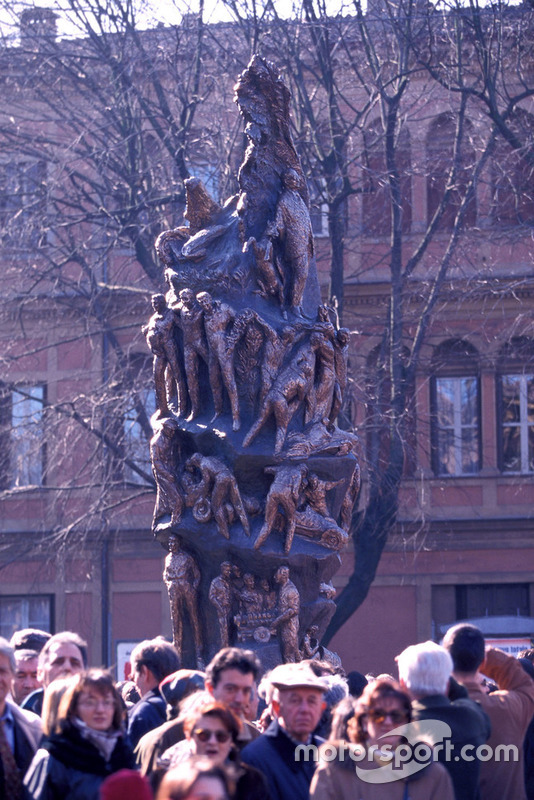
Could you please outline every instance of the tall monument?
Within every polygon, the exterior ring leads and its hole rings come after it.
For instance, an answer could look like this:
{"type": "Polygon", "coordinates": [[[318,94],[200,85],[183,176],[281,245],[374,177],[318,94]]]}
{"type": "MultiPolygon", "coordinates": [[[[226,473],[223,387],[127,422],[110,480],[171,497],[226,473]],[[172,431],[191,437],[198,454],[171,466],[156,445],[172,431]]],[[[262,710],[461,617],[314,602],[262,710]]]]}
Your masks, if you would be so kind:
{"type": "Polygon", "coordinates": [[[153,533],[168,551],[164,575],[169,592],[174,642],[186,664],[202,666],[221,645],[234,644],[255,649],[266,667],[303,657],[310,630],[318,642],[334,610],[332,577],[337,571],[360,486],[356,436],[335,425],[347,382],[348,330],[338,327],[336,316],[320,299],[306,184],[289,129],[289,91],[271,64],[255,55],[235,86],[235,98],[245,125],[248,146],[238,176],[240,192],[219,206],[196,177],[186,181],[186,225],[159,235],[156,246],[165,271],[166,294],[153,296],[153,314],[143,330],[153,355],[157,409],[150,454],[157,487],[153,533]]]}

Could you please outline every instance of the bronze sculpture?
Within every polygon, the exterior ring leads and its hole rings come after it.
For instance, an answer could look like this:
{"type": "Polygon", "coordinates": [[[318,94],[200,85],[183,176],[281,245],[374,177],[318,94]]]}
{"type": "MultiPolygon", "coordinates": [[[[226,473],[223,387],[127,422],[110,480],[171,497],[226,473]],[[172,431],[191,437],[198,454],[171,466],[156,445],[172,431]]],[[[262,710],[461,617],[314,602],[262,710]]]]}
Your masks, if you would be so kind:
{"type": "Polygon", "coordinates": [[[297,466],[266,467],[265,473],[275,475],[267,496],[265,512],[265,521],[253,546],[256,550],[266,541],[274,526],[279,509],[283,510],[285,517],[285,536],[284,553],[288,554],[291,549],[296,526],[296,512],[299,505],[302,501],[302,495],[307,469],[306,465],[301,464],[297,466]]]}
{"type": "Polygon", "coordinates": [[[299,192],[301,185],[301,178],[294,169],[288,169],[282,176],[283,188],[278,201],[274,222],[268,228],[268,236],[279,243],[281,251],[280,258],[285,270],[288,285],[287,298],[288,304],[293,311],[302,315],[302,301],[307,280],[310,262],[314,253],[313,232],[308,208],[299,192]]]}
{"type": "Polygon", "coordinates": [[[178,394],[177,405],[178,414],[184,414],[186,403],[186,392],[185,383],[179,362],[178,349],[174,337],[175,315],[167,306],[164,294],[154,294],[151,299],[154,312],[147,325],[142,328],[149,346],[153,354],[153,374],[157,406],[162,416],[168,416],[169,412],[165,375],[168,368],[175,383],[178,394]]]}
{"type": "MultiPolygon", "coordinates": [[[[186,224],[160,235],[156,246],[164,267],[166,298],[155,301],[154,314],[144,332],[153,354],[159,413],[150,448],[157,492],[153,531],[178,564],[172,614],[175,641],[186,659],[193,651],[197,661],[202,643],[211,656],[217,647],[239,643],[256,648],[266,667],[300,658],[299,644],[315,624],[319,632],[310,637],[319,641],[335,605],[326,588],[340,563],[339,552],[346,542],[359,490],[358,440],[355,434],[336,425],[347,384],[348,330],[340,328],[334,311],[321,304],[306,183],[291,135],[288,91],[272,65],[255,55],[237,83],[234,95],[244,122],[248,145],[238,176],[239,192],[222,204],[216,202],[197,178],[186,180],[186,224]],[[182,632],[175,616],[179,607],[192,623],[182,632]],[[178,367],[183,372],[176,402],[164,379],[178,385],[178,367]],[[156,334],[160,330],[169,346],[160,357],[156,334]],[[194,597],[203,612],[196,617],[189,607],[194,597]],[[191,585],[187,595],[181,583],[186,572],[191,585]],[[191,643],[180,642],[190,629],[191,643]],[[178,545],[168,537],[179,533],[178,545]]],[[[165,580],[171,585],[170,565],[165,580]]]]}
{"type": "Polygon", "coordinates": [[[231,611],[232,599],[232,588],[230,583],[230,579],[232,574],[232,566],[230,562],[222,562],[220,569],[220,574],[211,581],[209,592],[209,600],[215,608],[219,627],[220,639],[220,648],[229,646],[229,623],[231,611]]]}
{"type": "Polygon", "coordinates": [[[204,312],[204,323],[208,345],[209,361],[208,359],[209,378],[215,409],[215,413],[212,422],[222,414],[223,406],[222,384],[224,384],[230,400],[234,431],[239,430],[240,424],[239,404],[233,366],[233,350],[229,345],[229,327],[235,320],[235,314],[229,306],[213,299],[208,292],[202,292],[197,295],[197,300],[204,312]]]}
{"type": "Polygon", "coordinates": [[[197,668],[203,669],[202,644],[200,625],[197,609],[198,602],[197,593],[200,580],[200,572],[192,556],[183,550],[182,543],[178,536],[171,534],[168,540],[169,552],[165,560],[163,578],[166,584],[169,596],[173,634],[173,643],[180,657],[182,657],[183,635],[183,618],[188,615],[193,632],[197,668]]]}
{"type": "Polygon", "coordinates": [[[300,595],[295,585],[290,579],[290,572],[288,566],[280,566],[275,575],[275,581],[279,586],[277,611],[278,615],[272,623],[272,633],[278,632],[281,642],[281,649],[283,661],[287,663],[300,661],[300,652],[298,646],[299,616],[300,606],[300,595]]]}
{"type": "Polygon", "coordinates": [[[185,462],[185,470],[197,469],[200,473],[204,496],[210,502],[212,515],[215,519],[220,533],[226,540],[230,538],[228,514],[228,503],[239,518],[247,536],[250,534],[249,522],[235,478],[223,462],[216,458],[203,456],[199,453],[196,453],[185,462]]]}
{"type": "Polygon", "coordinates": [[[199,364],[200,359],[207,364],[209,359],[206,339],[203,326],[203,310],[197,302],[194,293],[189,288],[184,288],[179,293],[180,303],[176,311],[183,334],[184,360],[191,409],[188,420],[192,421],[200,412],[199,364]]]}
{"type": "Polygon", "coordinates": [[[281,371],[268,392],[258,418],[243,441],[243,447],[249,446],[266,422],[271,414],[275,416],[276,426],[276,433],[274,453],[279,455],[284,445],[289,424],[294,414],[302,402],[306,404],[307,410],[307,416],[311,416],[315,400],[313,389],[313,384],[315,369],[315,352],[322,342],[320,334],[312,333],[308,341],[301,345],[295,356],[285,369],[281,371]]]}
{"type": "Polygon", "coordinates": [[[153,526],[163,517],[169,513],[171,525],[177,525],[180,521],[184,505],[184,499],[178,481],[174,466],[176,449],[176,435],[179,429],[177,422],[172,418],[164,418],[156,428],[150,443],[151,463],[157,487],[156,499],[153,520],[153,526]]]}

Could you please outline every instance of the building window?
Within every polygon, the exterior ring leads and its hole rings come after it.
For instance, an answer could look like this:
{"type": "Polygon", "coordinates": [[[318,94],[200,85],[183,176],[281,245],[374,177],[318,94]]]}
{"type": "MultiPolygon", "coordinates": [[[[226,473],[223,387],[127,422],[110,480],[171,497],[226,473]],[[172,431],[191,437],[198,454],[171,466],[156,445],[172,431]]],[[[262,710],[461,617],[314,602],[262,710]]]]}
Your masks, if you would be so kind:
{"type": "MultiPolygon", "coordinates": [[[[131,406],[126,411],[123,418],[124,438],[124,450],[126,459],[124,469],[124,480],[128,482],[141,485],[146,484],[145,479],[134,469],[130,465],[128,461],[134,464],[146,473],[151,474],[151,466],[149,448],[149,441],[139,415],[139,406],[132,402],[131,406]]],[[[150,388],[137,392],[137,401],[141,404],[148,420],[156,410],[155,390],[150,388]]]]}
{"type": "Polygon", "coordinates": [[[26,628],[35,628],[52,633],[53,607],[53,595],[33,595],[15,596],[0,596],[0,635],[9,640],[16,631],[26,628]]]}
{"type": "Polygon", "coordinates": [[[534,374],[507,374],[501,376],[501,390],[502,402],[501,406],[502,424],[502,471],[525,473],[534,472],[534,374]]]}
{"type": "Polygon", "coordinates": [[[329,236],[328,216],[329,208],[326,199],[326,187],[324,179],[313,179],[308,181],[308,186],[310,202],[310,217],[314,236],[320,238],[324,238],[329,236]]]}
{"type": "Polygon", "coordinates": [[[492,616],[529,616],[530,612],[529,593],[529,584],[483,584],[479,585],[456,585],[456,611],[457,619],[465,619],[492,616]]]}
{"type": "Polygon", "coordinates": [[[436,407],[437,475],[464,475],[475,474],[479,471],[478,432],[479,425],[478,414],[478,380],[473,377],[449,377],[435,379],[436,407]]]}
{"type": "Polygon", "coordinates": [[[2,431],[2,453],[0,457],[0,468],[1,482],[4,488],[13,488],[44,485],[45,459],[44,426],[43,422],[44,406],[46,399],[45,386],[40,385],[24,386],[2,393],[1,401],[2,431]]]}
{"type": "MultiPolygon", "coordinates": [[[[381,121],[377,120],[364,131],[364,192],[362,200],[362,227],[364,232],[374,237],[390,236],[391,231],[391,216],[392,206],[389,173],[386,162],[385,135],[381,121]]],[[[401,127],[397,134],[395,148],[395,158],[400,180],[401,209],[402,213],[401,227],[403,233],[410,233],[412,221],[411,147],[409,133],[407,127],[401,127]]]]}
{"type": "Polygon", "coordinates": [[[521,109],[517,109],[511,116],[509,124],[516,137],[524,145],[519,149],[515,150],[502,139],[498,140],[492,162],[492,185],[493,203],[492,216],[494,221],[503,226],[534,225],[534,167],[527,157],[534,144],[534,116],[521,109]]]}
{"type": "MultiPolygon", "coordinates": [[[[456,119],[451,113],[442,115],[431,123],[427,137],[427,216],[430,223],[443,198],[448,185],[454,158],[454,146],[456,135],[456,119]]],[[[457,171],[454,186],[449,196],[449,200],[443,212],[439,225],[441,230],[452,230],[456,216],[468,188],[475,156],[472,144],[472,125],[466,119],[464,137],[461,143],[460,165],[457,171]]],[[[475,225],[477,212],[474,194],[468,204],[463,223],[470,226],[475,225]]]]}
{"type": "Polygon", "coordinates": [[[497,401],[500,428],[499,445],[500,468],[503,473],[534,473],[534,341],[526,337],[515,337],[502,348],[498,365],[499,373],[497,401]]]}
{"type": "Polygon", "coordinates": [[[46,163],[42,161],[12,161],[0,165],[0,238],[5,246],[37,247],[45,243],[46,231],[46,163]]]}
{"type": "MultiPolygon", "coordinates": [[[[391,381],[389,369],[389,358],[379,345],[372,350],[367,359],[366,382],[366,392],[367,398],[365,430],[366,434],[367,463],[370,469],[374,469],[377,474],[386,469],[390,461],[391,451],[391,381]]],[[[406,385],[406,401],[403,415],[398,421],[398,430],[402,439],[404,461],[402,474],[406,477],[414,474],[416,463],[416,432],[415,391],[412,383],[406,385]]],[[[408,350],[403,348],[401,356],[403,363],[407,363],[409,356],[408,350]]]]}
{"type": "Polygon", "coordinates": [[[476,350],[467,341],[455,340],[444,343],[436,349],[432,365],[434,374],[432,380],[432,444],[433,468],[436,475],[468,475],[477,474],[480,469],[480,421],[479,398],[478,361],[476,350]]]}
{"type": "Polygon", "coordinates": [[[514,618],[521,627],[521,618],[527,618],[527,628],[524,632],[529,632],[531,608],[530,597],[532,593],[532,583],[511,583],[481,584],[473,583],[471,584],[441,584],[432,586],[431,607],[433,630],[433,635],[438,641],[451,625],[458,621],[473,620],[482,627],[482,620],[491,629],[493,634],[507,636],[509,626],[507,618],[514,618]],[[494,622],[491,618],[498,618],[494,622]]]}

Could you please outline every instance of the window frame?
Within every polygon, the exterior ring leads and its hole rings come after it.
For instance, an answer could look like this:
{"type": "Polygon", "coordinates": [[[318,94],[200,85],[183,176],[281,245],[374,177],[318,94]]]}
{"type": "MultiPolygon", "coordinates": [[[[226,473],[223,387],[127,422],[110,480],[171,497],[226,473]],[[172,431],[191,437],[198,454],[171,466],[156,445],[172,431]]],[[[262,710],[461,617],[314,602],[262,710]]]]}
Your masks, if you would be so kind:
{"type": "Polygon", "coordinates": [[[431,399],[432,423],[431,428],[432,468],[435,476],[440,478],[471,477],[478,475],[482,467],[481,432],[481,393],[480,376],[473,374],[446,374],[438,372],[432,376],[432,390],[431,399]],[[439,426],[438,389],[438,384],[440,380],[454,381],[453,418],[453,427],[439,426]],[[462,410],[461,381],[471,379],[475,381],[476,389],[476,422],[471,424],[462,424],[462,410]],[[475,430],[478,459],[477,469],[471,472],[464,472],[463,467],[463,430],[475,430]],[[453,435],[455,472],[444,472],[440,470],[440,434],[446,430],[452,430],[453,435]]]}
{"type": "Polygon", "coordinates": [[[0,246],[10,249],[15,248],[25,251],[42,247],[48,243],[48,227],[46,223],[43,229],[41,222],[47,218],[47,195],[48,165],[44,159],[18,159],[14,157],[10,160],[1,160],[0,165],[0,246]]]}
{"type": "MultiPolygon", "coordinates": [[[[47,453],[44,420],[44,416],[47,403],[47,386],[45,382],[40,381],[35,383],[18,383],[1,389],[1,408],[0,412],[2,431],[0,438],[0,445],[3,450],[3,457],[0,464],[0,485],[5,489],[27,488],[28,489],[45,487],[46,483],[47,453]],[[31,466],[17,471],[14,455],[18,455],[17,438],[13,433],[18,429],[22,429],[26,423],[22,421],[20,425],[14,425],[13,411],[16,399],[15,394],[26,400],[33,399],[40,405],[40,419],[35,423],[41,426],[39,447],[40,455],[40,474],[38,483],[18,483],[18,479],[23,472],[31,473],[31,466]],[[31,398],[30,393],[36,389],[42,389],[42,394],[41,398],[31,398]]],[[[22,436],[20,441],[25,441],[28,437],[22,436]]]]}
{"type": "MultiPolygon", "coordinates": [[[[4,594],[0,595],[0,630],[4,630],[3,613],[2,605],[7,602],[20,601],[23,607],[26,603],[28,610],[25,617],[21,619],[20,627],[14,629],[19,630],[30,627],[38,627],[46,631],[46,628],[42,627],[42,623],[37,624],[35,620],[31,620],[29,614],[29,605],[31,600],[40,599],[48,601],[49,620],[48,625],[48,632],[53,634],[55,630],[55,594],[45,592],[36,594],[4,594]]],[[[4,636],[9,640],[12,636],[4,636]]]]}
{"type": "Polygon", "coordinates": [[[505,368],[499,372],[497,384],[497,405],[498,447],[499,469],[502,475],[534,475],[534,465],[529,468],[529,442],[528,431],[529,427],[534,428],[534,419],[529,425],[528,418],[528,388],[527,383],[528,379],[534,380],[534,372],[523,372],[510,366],[509,370],[505,368]],[[520,379],[520,387],[519,402],[520,414],[519,423],[504,422],[504,392],[503,377],[516,377],[520,379]],[[519,427],[520,435],[519,441],[520,445],[520,470],[505,469],[504,458],[504,427],[519,427]]]}

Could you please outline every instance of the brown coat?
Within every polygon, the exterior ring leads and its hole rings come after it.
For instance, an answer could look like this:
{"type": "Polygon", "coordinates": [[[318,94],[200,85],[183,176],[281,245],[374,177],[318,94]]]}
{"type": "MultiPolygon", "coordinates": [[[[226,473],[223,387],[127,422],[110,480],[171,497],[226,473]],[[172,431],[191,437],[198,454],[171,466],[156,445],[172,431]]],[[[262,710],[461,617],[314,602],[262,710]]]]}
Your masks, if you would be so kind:
{"type": "Polygon", "coordinates": [[[407,800],[454,800],[454,791],[449,774],[441,764],[434,762],[409,778],[383,784],[371,784],[360,779],[356,773],[356,763],[346,756],[343,761],[320,761],[313,777],[310,789],[310,800],[407,800]]]}
{"type": "Polygon", "coordinates": [[[481,800],[526,800],[524,781],[523,744],[525,733],[534,714],[534,682],[515,658],[495,648],[488,648],[484,661],[478,670],[495,682],[500,690],[487,695],[478,680],[461,680],[468,692],[469,697],[479,703],[491,720],[491,735],[487,743],[493,750],[499,745],[516,745],[518,756],[518,761],[506,760],[502,755],[498,761],[494,758],[482,763],[480,780],[481,800]]]}

